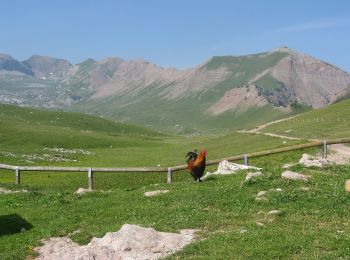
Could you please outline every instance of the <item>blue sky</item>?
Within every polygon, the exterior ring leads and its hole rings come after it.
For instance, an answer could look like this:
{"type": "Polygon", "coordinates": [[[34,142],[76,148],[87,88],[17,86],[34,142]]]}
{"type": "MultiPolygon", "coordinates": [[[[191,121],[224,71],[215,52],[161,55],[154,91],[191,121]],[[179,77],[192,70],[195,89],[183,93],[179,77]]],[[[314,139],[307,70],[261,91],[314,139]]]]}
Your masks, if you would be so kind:
{"type": "Polygon", "coordinates": [[[26,59],[33,54],[38,54],[69,59],[73,63],[78,63],[90,57],[100,59],[110,56],[117,56],[124,59],[133,59],[142,58],[166,67],[188,68],[203,62],[213,55],[241,55],[265,51],[282,46],[287,46],[319,58],[350,72],[350,1],[335,0],[331,1],[316,0],[302,1],[246,0],[242,1],[208,0],[126,0],[122,1],[94,0],[1,0],[0,5],[0,53],[7,53],[20,60],[26,59]]]}

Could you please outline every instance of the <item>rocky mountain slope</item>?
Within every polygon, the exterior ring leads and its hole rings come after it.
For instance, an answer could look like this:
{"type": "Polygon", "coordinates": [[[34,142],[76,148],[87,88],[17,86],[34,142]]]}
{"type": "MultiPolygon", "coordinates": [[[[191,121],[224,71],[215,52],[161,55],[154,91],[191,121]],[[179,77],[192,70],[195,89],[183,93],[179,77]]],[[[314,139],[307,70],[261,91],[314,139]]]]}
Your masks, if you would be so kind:
{"type": "Polygon", "coordinates": [[[287,48],[280,48],[268,52],[244,56],[228,56],[214,57],[202,64],[186,70],[179,70],[172,68],[164,68],[143,60],[126,61],[113,56],[100,61],[89,59],[74,66],[65,60],[35,55],[22,63],[7,55],[0,55],[0,102],[12,103],[22,105],[75,110],[91,113],[159,128],[183,132],[191,132],[213,128],[242,128],[278,118],[292,112],[297,108],[320,108],[332,103],[350,93],[350,75],[341,69],[312,57],[287,48]]]}

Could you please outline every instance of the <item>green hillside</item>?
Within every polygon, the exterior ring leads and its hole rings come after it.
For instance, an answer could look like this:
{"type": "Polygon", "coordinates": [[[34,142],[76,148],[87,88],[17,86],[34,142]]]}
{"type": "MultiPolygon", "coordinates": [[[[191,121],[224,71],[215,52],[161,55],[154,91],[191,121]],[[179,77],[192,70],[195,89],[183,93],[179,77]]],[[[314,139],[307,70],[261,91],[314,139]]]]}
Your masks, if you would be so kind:
{"type": "MultiPolygon", "coordinates": [[[[231,87],[243,86],[247,84],[252,78],[263,71],[274,66],[279,61],[283,58],[289,54],[285,52],[274,52],[270,53],[266,52],[252,55],[240,56],[217,56],[213,57],[210,61],[203,66],[202,69],[211,70],[217,69],[221,67],[227,68],[232,74],[224,81],[219,84],[217,88],[221,90],[228,90],[233,88],[231,87]]],[[[264,81],[260,82],[260,84],[263,89],[277,88],[279,86],[275,82],[269,81],[270,82],[264,81]],[[272,82],[274,85],[270,86],[272,82]]]]}
{"type": "Polygon", "coordinates": [[[320,139],[335,138],[350,137],[350,100],[347,100],[328,106],[324,108],[310,111],[302,114],[292,119],[271,125],[263,129],[262,131],[267,132],[274,133],[296,137],[301,137],[311,139],[320,139]]]}
{"type": "Polygon", "coordinates": [[[248,152],[283,145],[278,138],[261,137],[252,135],[249,143],[242,139],[243,134],[233,132],[223,136],[174,136],[166,135],[140,127],[116,122],[93,116],[76,113],[72,113],[38,110],[1,104],[0,109],[0,160],[4,163],[14,163],[22,165],[33,164],[43,164],[47,165],[56,164],[107,166],[138,166],[175,165],[184,163],[184,154],[191,149],[203,147],[210,150],[211,158],[218,158],[233,154],[248,152]],[[91,152],[96,155],[89,155],[69,153],[57,154],[52,148],[83,149],[91,152]],[[51,161],[42,158],[44,154],[49,154],[51,161]],[[231,142],[232,146],[226,147],[226,142],[231,142]],[[68,158],[68,162],[63,160],[68,158]]]}

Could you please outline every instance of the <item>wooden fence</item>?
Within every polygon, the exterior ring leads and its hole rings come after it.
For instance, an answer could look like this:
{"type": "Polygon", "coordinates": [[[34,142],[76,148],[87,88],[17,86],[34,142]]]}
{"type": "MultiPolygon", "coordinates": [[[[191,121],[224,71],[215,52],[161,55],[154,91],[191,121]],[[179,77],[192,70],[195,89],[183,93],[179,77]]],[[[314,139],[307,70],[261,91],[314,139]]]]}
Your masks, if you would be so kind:
{"type": "MultiPolygon", "coordinates": [[[[135,172],[139,173],[150,172],[162,172],[167,173],[167,183],[171,183],[173,178],[171,173],[182,170],[187,169],[187,165],[181,165],[170,167],[139,167],[117,168],[109,168],[87,167],[62,167],[40,166],[15,166],[3,164],[0,164],[0,169],[14,170],[16,178],[16,184],[20,184],[20,173],[23,171],[47,171],[70,172],[87,172],[88,178],[88,185],[89,189],[93,189],[93,172],[135,172]]],[[[231,161],[243,160],[247,166],[249,158],[265,156],[285,152],[297,150],[307,148],[314,147],[323,146],[323,157],[326,158],[327,156],[327,145],[345,143],[350,143],[350,138],[345,138],[343,139],[338,139],[319,141],[303,144],[263,151],[240,155],[228,157],[212,160],[208,160],[205,165],[214,165],[219,163],[224,160],[231,161]]]]}

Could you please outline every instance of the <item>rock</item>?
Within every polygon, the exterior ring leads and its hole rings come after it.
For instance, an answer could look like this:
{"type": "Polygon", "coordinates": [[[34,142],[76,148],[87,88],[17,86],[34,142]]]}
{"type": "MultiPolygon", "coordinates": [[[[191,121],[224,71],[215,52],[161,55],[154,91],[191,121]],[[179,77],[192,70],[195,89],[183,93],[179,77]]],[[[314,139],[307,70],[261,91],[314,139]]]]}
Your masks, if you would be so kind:
{"type": "Polygon", "coordinates": [[[89,192],[93,192],[94,190],[87,189],[83,188],[79,188],[75,193],[75,194],[80,195],[82,195],[89,192]]]}
{"type": "Polygon", "coordinates": [[[218,168],[216,172],[210,173],[209,172],[201,179],[204,179],[210,176],[211,175],[222,175],[235,174],[237,171],[242,170],[252,169],[261,170],[261,168],[253,167],[255,166],[250,166],[239,164],[229,162],[225,160],[221,162],[220,161],[218,168]]]}
{"type": "Polygon", "coordinates": [[[311,166],[319,167],[323,167],[325,165],[329,164],[329,161],[327,159],[317,158],[308,154],[304,153],[299,161],[299,163],[307,167],[313,167],[311,166]]]}
{"type": "Polygon", "coordinates": [[[146,228],[135,225],[125,224],[119,231],[106,233],[104,237],[100,238],[93,238],[88,245],[80,246],[67,237],[51,238],[43,242],[43,246],[34,249],[40,255],[35,259],[42,260],[46,259],[55,260],[63,260],[78,259],[91,260],[120,259],[158,259],[169,255],[181,249],[193,241],[195,230],[184,230],[179,233],[174,233],[158,232],[152,228],[146,228]]]}
{"type": "Polygon", "coordinates": [[[270,215],[276,215],[280,214],[280,211],[278,210],[272,210],[267,213],[270,215]]]}
{"type": "Polygon", "coordinates": [[[170,191],[168,190],[156,190],[154,191],[145,192],[144,195],[145,196],[149,197],[151,196],[155,196],[161,194],[167,193],[170,191]]]}
{"type": "Polygon", "coordinates": [[[248,231],[245,229],[241,229],[240,232],[242,234],[246,233],[248,231]]]}
{"type": "Polygon", "coordinates": [[[346,192],[350,192],[350,179],[349,179],[345,181],[345,190],[346,192]]]}
{"type": "Polygon", "coordinates": [[[290,171],[287,170],[282,173],[282,178],[290,179],[294,180],[298,180],[309,181],[307,180],[311,177],[306,175],[305,175],[290,171]]]}
{"type": "Polygon", "coordinates": [[[283,190],[280,188],[276,188],[275,191],[280,192],[283,190]]]}
{"type": "Polygon", "coordinates": [[[267,191],[259,191],[257,195],[257,197],[261,197],[265,195],[266,195],[267,191]]]}
{"type": "Polygon", "coordinates": [[[247,181],[255,177],[262,175],[263,174],[259,171],[255,172],[248,172],[246,176],[245,181],[247,181]]]}
{"type": "Polygon", "coordinates": [[[308,191],[310,189],[307,187],[301,187],[300,190],[304,191],[308,191]]]}
{"type": "Polygon", "coordinates": [[[25,192],[29,192],[26,190],[18,191],[10,190],[5,188],[1,188],[0,186],[0,194],[7,194],[14,193],[25,192]]]}
{"type": "Polygon", "coordinates": [[[20,229],[20,233],[21,231],[22,233],[26,231],[26,229],[24,227],[20,229]]]}
{"type": "Polygon", "coordinates": [[[266,225],[260,222],[256,222],[257,225],[260,226],[264,226],[266,225]]]}

